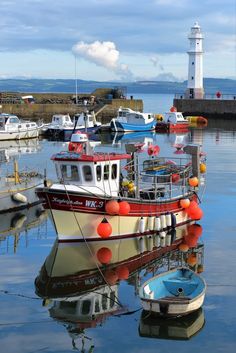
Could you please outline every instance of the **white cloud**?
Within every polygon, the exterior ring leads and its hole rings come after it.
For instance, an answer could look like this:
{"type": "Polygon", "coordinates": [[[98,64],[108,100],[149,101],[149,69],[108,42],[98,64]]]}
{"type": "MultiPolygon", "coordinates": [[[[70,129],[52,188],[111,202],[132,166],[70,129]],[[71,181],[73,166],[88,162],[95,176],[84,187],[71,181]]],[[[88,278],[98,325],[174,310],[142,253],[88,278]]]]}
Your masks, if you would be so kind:
{"type": "Polygon", "coordinates": [[[109,41],[105,42],[96,41],[90,44],[85,43],[82,41],[76,44],[72,47],[72,51],[76,56],[85,58],[85,59],[98,65],[98,66],[102,66],[108,69],[114,70],[118,65],[119,56],[119,52],[116,48],[115,44],[114,43],[109,41]]]}
{"type": "Polygon", "coordinates": [[[115,43],[110,41],[103,41],[105,42],[96,41],[90,44],[81,41],[76,44],[72,47],[72,52],[79,58],[83,58],[88,61],[97,65],[98,66],[103,67],[114,72],[116,74],[122,79],[132,79],[133,75],[129,68],[127,64],[119,64],[119,56],[120,54],[116,47],[115,43]]]}

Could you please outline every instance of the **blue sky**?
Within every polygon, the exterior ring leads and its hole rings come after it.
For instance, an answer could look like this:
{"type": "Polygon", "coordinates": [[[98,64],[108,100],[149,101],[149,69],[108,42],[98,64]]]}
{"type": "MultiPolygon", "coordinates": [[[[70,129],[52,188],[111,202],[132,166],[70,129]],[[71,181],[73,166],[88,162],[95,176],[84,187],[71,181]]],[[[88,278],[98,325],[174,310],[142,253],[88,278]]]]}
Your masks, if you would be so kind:
{"type": "Polygon", "coordinates": [[[188,34],[192,25],[198,20],[205,38],[203,45],[204,49],[203,64],[204,77],[227,78],[236,78],[236,0],[144,0],[59,0],[55,1],[43,0],[1,0],[0,43],[0,78],[18,77],[39,78],[75,78],[75,70],[79,79],[103,81],[110,80],[159,80],[182,81],[187,79],[188,54],[186,53],[189,47],[188,34]]]}

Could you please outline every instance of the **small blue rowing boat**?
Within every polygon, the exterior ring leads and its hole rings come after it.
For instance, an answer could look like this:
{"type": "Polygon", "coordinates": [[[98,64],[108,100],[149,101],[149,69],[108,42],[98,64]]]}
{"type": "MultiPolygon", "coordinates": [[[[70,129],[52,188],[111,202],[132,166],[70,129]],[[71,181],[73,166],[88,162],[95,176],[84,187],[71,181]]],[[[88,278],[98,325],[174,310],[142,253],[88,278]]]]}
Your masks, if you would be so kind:
{"type": "Polygon", "coordinates": [[[181,267],[157,275],[147,281],[140,287],[139,294],[142,304],[144,310],[154,314],[165,316],[182,316],[199,309],[202,305],[204,300],[206,288],[206,284],[203,278],[193,271],[185,267],[181,267]]]}

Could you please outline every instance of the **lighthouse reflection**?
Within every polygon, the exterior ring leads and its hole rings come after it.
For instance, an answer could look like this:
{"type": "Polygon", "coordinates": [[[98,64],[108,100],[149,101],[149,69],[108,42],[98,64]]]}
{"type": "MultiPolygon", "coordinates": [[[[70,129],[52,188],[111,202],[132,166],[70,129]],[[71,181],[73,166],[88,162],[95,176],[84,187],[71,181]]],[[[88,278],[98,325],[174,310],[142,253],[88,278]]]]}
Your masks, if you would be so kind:
{"type": "MultiPolygon", "coordinates": [[[[108,317],[121,315],[139,311],[141,306],[137,296],[139,288],[141,282],[154,275],[159,271],[185,265],[198,272],[203,271],[204,247],[200,242],[202,228],[197,223],[176,228],[170,232],[162,239],[156,235],[121,240],[117,241],[111,240],[80,243],[76,245],[72,243],[61,243],[55,242],[35,281],[36,294],[42,298],[43,305],[48,306],[50,317],[63,324],[71,338],[73,347],[78,343],[83,344],[88,341],[92,348],[92,340],[89,336],[89,329],[104,325],[108,317]],[[120,298],[119,292],[125,280],[133,290],[133,297],[128,299],[128,305],[124,306],[120,298]],[[136,302],[139,309],[133,310],[132,305],[136,302]]],[[[153,326],[152,322],[148,321],[141,315],[140,335],[148,336],[148,330],[153,330],[147,326],[153,326]]],[[[195,315],[190,321],[192,326],[195,315]]],[[[183,325],[187,325],[185,320],[183,325]]]]}

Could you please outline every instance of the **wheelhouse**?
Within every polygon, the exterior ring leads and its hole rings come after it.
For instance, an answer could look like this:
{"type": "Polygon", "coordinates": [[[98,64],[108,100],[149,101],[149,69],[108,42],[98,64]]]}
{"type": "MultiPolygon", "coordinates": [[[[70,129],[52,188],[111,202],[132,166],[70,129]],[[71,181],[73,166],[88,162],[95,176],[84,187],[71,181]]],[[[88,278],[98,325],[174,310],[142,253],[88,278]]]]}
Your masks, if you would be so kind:
{"type": "Polygon", "coordinates": [[[126,155],[114,154],[112,157],[105,154],[97,154],[91,155],[79,154],[71,152],[65,152],[53,156],[52,159],[54,161],[58,179],[61,184],[77,186],[85,193],[90,192],[94,192],[111,196],[118,196],[119,191],[120,173],[120,160],[130,158],[130,155],[126,155]]]}

